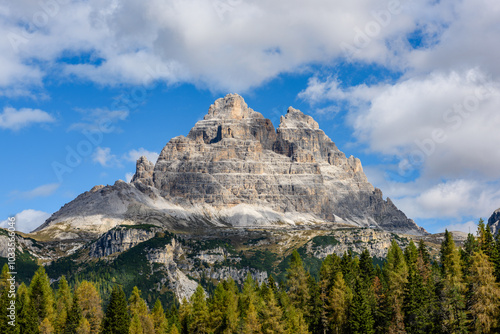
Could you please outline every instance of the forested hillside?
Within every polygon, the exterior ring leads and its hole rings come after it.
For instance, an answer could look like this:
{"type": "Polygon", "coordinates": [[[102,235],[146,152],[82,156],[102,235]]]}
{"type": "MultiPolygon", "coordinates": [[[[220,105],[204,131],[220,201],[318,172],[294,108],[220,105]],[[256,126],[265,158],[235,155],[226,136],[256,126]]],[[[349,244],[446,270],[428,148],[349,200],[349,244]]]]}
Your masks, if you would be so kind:
{"type": "Polygon", "coordinates": [[[359,257],[348,251],[341,257],[331,254],[322,262],[318,280],[312,277],[305,269],[298,252],[294,250],[284,280],[277,282],[273,277],[259,286],[249,275],[243,285],[239,286],[231,279],[220,282],[208,296],[200,284],[190,299],[165,310],[159,300],[149,305],[141,296],[141,291],[136,287],[128,297],[117,283],[109,294],[101,295],[94,282],[82,281],[70,286],[64,277],[51,284],[43,266],[38,269],[28,286],[23,283],[17,288],[15,326],[8,325],[7,308],[10,303],[8,281],[10,277],[6,265],[2,271],[0,309],[1,316],[0,333],[44,334],[53,333],[142,333],[146,334],[183,333],[355,333],[500,333],[500,242],[496,240],[480,220],[477,236],[469,235],[462,250],[455,246],[451,233],[446,232],[441,246],[439,262],[432,260],[423,241],[415,245],[412,241],[403,251],[393,239],[383,267],[373,265],[373,259],[366,249],[359,257]]]}

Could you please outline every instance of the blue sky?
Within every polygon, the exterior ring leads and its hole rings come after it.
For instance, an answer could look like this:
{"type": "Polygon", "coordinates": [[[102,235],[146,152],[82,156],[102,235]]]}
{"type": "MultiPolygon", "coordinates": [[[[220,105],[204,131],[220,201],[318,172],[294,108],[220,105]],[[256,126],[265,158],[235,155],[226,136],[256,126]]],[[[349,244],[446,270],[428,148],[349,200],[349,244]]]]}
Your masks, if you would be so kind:
{"type": "Polygon", "coordinates": [[[55,0],[0,2],[0,127],[2,190],[0,197],[0,221],[12,215],[18,215],[18,230],[31,230],[67,202],[98,184],[112,184],[118,179],[126,179],[135,171],[135,159],[144,154],[153,160],[171,137],[187,134],[196,121],[203,117],[214,100],[234,91],[242,95],[250,107],[260,112],[277,126],[288,106],[293,106],[314,117],[342,151],[360,158],[370,181],[388,196],[411,218],[432,233],[448,229],[468,231],[480,217],[486,218],[500,206],[500,64],[497,59],[500,54],[500,4],[496,0],[428,1],[394,0],[315,1],[213,0],[155,0],[144,2],[128,0],[87,1],[55,0]]]}

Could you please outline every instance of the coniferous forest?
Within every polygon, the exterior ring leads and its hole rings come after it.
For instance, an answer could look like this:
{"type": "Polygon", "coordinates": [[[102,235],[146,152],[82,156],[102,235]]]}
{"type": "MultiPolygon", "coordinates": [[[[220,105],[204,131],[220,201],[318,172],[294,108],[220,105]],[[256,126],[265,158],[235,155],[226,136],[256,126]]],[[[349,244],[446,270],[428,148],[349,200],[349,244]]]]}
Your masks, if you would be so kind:
{"type": "Polygon", "coordinates": [[[341,257],[332,254],[323,260],[318,281],[305,270],[298,252],[294,251],[284,281],[278,282],[271,276],[267,282],[259,285],[249,275],[241,288],[231,279],[220,282],[209,296],[200,285],[189,300],[183,300],[179,307],[164,308],[159,300],[149,306],[141,296],[141,291],[135,287],[128,297],[119,285],[114,286],[110,296],[101,296],[93,282],[81,281],[71,287],[63,276],[52,285],[42,266],[37,270],[28,286],[23,283],[17,287],[15,327],[7,323],[8,290],[6,281],[9,277],[7,265],[2,270],[0,309],[1,316],[0,333],[41,334],[57,333],[66,334],[102,334],[225,333],[284,333],[291,334],[322,333],[500,333],[500,241],[496,240],[481,220],[476,238],[470,233],[461,250],[456,246],[451,234],[446,230],[438,259],[433,260],[422,240],[417,245],[411,242],[403,251],[393,239],[383,266],[375,266],[367,249],[359,257],[347,252],[341,257]]]}

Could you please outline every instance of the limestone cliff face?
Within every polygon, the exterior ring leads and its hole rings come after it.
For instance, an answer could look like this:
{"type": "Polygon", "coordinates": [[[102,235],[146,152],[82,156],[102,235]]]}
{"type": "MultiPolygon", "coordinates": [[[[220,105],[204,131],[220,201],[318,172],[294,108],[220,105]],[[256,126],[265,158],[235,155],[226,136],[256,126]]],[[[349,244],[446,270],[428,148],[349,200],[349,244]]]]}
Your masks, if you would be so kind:
{"type": "Polygon", "coordinates": [[[158,190],[161,197],[179,206],[209,205],[217,209],[236,207],[241,204],[268,208],[281,213],[305,213],[313,215],[319,221],[344,222],[361,226],[375,226],[392,231],[421,233],[425,232],[397,209],[390,200],[385,201],[380,190],[374,188],[368,181],[358,158],[345,156],[319,127],[318,123],[300,111],[290,107],[286,115],[281,117],[280,125],[276,130],[270,120],[248,107],[243,98],[236,94],[219,99],[210,107],[207,115],[194,126],[186,137],[180,136],[174,138],[164,147],[151,173],[151,166],[140,160],[133,183],[145,191],[150,187],[158,190]]]}
{"type": "Polygon", "coordinates": [[[222,227],[284,227],[333,223],[376,228],[399,233],[422,234],[427,233],[404,215],[389,199],[384,200],[381,192],[369,183],[359,160],[352,156],[348,158],[322,130],[313,118],[290,106],[277,128],[261,114],[249,108],[241,96],[230,94],[215,101],[203,119],[197,122],[187,135],[172,138],[163,149],[155,165],[142,156],[137,162],[135,174],[130,184],[119,180],[113,186],[97,186],[64,206],[35,231],[34,235],[55,240],[95,239],[118,225],[152,224],[171,231],[188,231],[222,227]]]}

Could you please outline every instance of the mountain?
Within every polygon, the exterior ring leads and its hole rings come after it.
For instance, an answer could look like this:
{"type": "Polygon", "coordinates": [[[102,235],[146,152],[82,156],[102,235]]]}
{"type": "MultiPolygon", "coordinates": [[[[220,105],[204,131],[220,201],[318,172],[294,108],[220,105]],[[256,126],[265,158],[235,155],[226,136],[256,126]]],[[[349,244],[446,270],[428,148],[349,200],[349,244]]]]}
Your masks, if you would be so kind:
{"type": "Polygon", "coordinates": [[[261,114],[249,108],[241,96],[230,94],[212,104],[204,118],[196,123],[187,136],[179,136],[171,139],[163,149],[155,165],[142,156],[137,162],[136,172],[130,184],[119,180],[113,186],[97,186],[64,206],[35,231],[34,235],[60,240],[82,238],[94,239],[117,225],[152,224],[170,231],[189,231],[208,228],[284,228],[300,226],[329,226],[333,228],[348,226],[378,228],[385,231],[421,235],[426,233],[393,204],[390,199],[384,200],[381,191],[369,183],[359,160],[352,156],[348,158],[322,130],[313,118],[291,107],[281,119],[277,129],[261,114]]]}
{"type": "Polygon", "coordinates": [[[500,208],[496,210],[495,210],[488,220],[487,224],[490,228],[493,234],[495,235],[499,233],[500,231],[500,208]]]}

